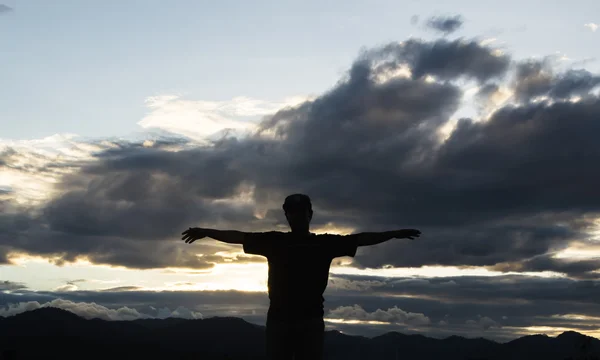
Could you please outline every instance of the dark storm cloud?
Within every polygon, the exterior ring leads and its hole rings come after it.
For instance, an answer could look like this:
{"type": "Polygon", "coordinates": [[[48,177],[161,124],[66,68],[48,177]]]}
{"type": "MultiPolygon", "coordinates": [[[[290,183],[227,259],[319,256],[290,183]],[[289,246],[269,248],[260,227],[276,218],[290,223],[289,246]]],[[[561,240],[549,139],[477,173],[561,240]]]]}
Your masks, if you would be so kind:
{"type": "Polygon", "coordinates": [[[529,60],[521,62],[517,66],[515,91],[516,89],[516,97],[522,101],[526,101],[537,96],[548,96],[554,99],[564,99],[576,96],[585,96],[589,94],[590,90],[600,85],[600,76],[591,73],[584,69],[570,69],[562,73],[556,74],[552,66],[551,60],[547,58],[542,60],[529,60]]]}
{"type": "Polygon", "coordinates": [[[551,97],[562,98],[566,98],[572,96],[584,95],[594,88],[600,85],[600,76],[594,75],[586,70],[580,69],[578,70],[570,70],[557,77],[553,86],[549,93],[551,97]]]}
{"type": "Polygon", "coordinates": [[[464,21],[460,15],[448,17],[431,17],[427,22],[427,26],[432,29],[443,33],[448,34],[452,33],[458,30],[462,27],[464,21]]]}
{"type": "Polygon", "coordinates": [[[80,235],[48,230],[35,224],[26,230],[30,237],[40,240],[36,242],[29,241],[27,237],[20,235],[14,237],[9,233],[0,234],[0,242],[4,243],[8,248],[23,250],[30,254],[51,257],[54,263],[61,265],[65,262],[75,261],[82,256],[97,264],[117,265],[140,269],[159,268],[171,266],[178,266],[202,269],[210,269],[214,263],[224,261],[223,256],[213,256],[208,260],[196,256],[196,252],[210,254],[224,249],[211,244],[199,243],[193,249],[185,248],[180,244],[174,241],[160,241],[137,240],[123,237],[113,236],[80,235]]]}
{"type": "MultiPolygon", "coordinates": [[[[411,186],[404,186],[404,197],[399,193],[394,202],[365,208],[366,217],[373,223],[392,225],[396,219],[428,229],[431,238],[426,242],[385,243],[377,256],[379,261],[397,265],[417,265],[422,256],[436,263],[489,265],[511,259],[518,260],[564,246],[570,241],[587,238],[587,227],[574,221],[586,214],[599,213],[599,204],[595,199],[600,195],[597,185],[600,175],[598,167],[594,165],[600,159],[600,150],[595,135],[600,129],[598,118],[600,102],[596,97],[576,103],[560,102],[552,105],[536,104],[498,110],[488,122],[475,123],[469,120],[460,121],[452,135],[438,150],[429,167],[421,173],[421,181],[411,186]]],[[[372,265],[376,261],[371,249],[364,261],[372,265]]],[[[555,266],[559,271],[565,267],[555,266]]]]}
{"type": "MultiPolygon", "coordinates": [[[[428,231],[428,241],[414,240],[393,240],[387,243],[368,248],[359,248],[356,257],[357,266],[376,267],[383,265],[418,267],[423,265],[476,266],[488,266],[509,261],[517,261],[564,248],[572,239],[584,236],[576,231],[557,226],[540,224],[536,226],[527,226],[515,224],[493,225],[484,223],[478,226],[472,226],[465,224],[455,227],[422,226],[428,231]]],[[[418,222],[409,215],[401,217],[412,224],[418,222]]],[[[394,223],[392,219],[380,219],[389,223],[388,228],[392,227],[394,223]]],[[[561,270],[548,268],[547,270],[561,270]]]]}
{"type": "MultiPolygon", "coordinates": [[[[5,208],[16,209],[0,213],[0,224],[3,228],[0,238],[0,252],[3,262],[7,262],[5,254],[11,250],[23,250],[31,254],[57,257],[56,262],[73,261],[82,255],[96,263],[119,265],[136,268],[158,268],[172,265],[199,268],[211,268],[213,263],[225,261],[222,256],[197,257],[196,252],[208,255],[230,248],[213,242],[199,242],[192,248],[176,241],[188,226],[197,226],[199,220],[217,222],[226,221],[237,223],[255,220],[249,209],[212,203],[212,199],[235,193],[233,188],[226,189],[227,183],[241,182],[240,176],[235,180],[232,172],[219,167],[227,160],[205,148],[187,152],[188,158],[175,157],[163,148],[184,144],[177,138],[156,141],[151,149],[139,143],[111,143],[109,150],[96,154],[102,161],[80,164],[80,171],[73,175],[65,175],[56,188],[62,195],[51,200],[40,210],[23,208],[10,199],[0,203],[5,208]],[[190,178],[190,169],[205,178],[211,173],[214,177],[210,182],[190,178]],[[201,168],[191,168],[194,159],[203,159],[201,168]]],[[[13,149],[5,152],[10,167],[15,168],[14,163],[22,163],[23,156],[13,149]]],[[[229,259],[235,261],[256,261],[255,256],[229,259]]],[[[42,168],[32,166],[31,171],[44,172],[42,168]]]]}
{"type": "MultiPolygon", "coordinates": [[[[573,308],[563,313],[578,313],[583,307],[590,306],[586,312],[594,316],[600,316],[599,308],[596,299],[600,291],[600,282],[595,280],[575,280],[567,278],[553,277],[537,277],[522,275],[481,276],[466,276],[427,278],[413,278],[348,275],[332,275],[327,299],[331,301],[336,298],[341,300],[345,295],[372,297],[374,301],[398,301],[403,296],[407,297],[405,301],[429,301],[476,306],[515,306],[520,304],[533,306],[541,301],[556,305],[579,301],[579,304],[572,304],[573,308]],[[343,287],[336,286],[335,281],[349,283],[343,287]],[[366,287],[366,291],[357,290],[366,287]]],[[[498,316],[507,315],[496,312],[488,315],[498,316]]],[[[364,308],[373,309],[368,304],[364,308]]],[[[410,312],[418,309],[410,307],[410,312]]],[[[420,312],[431,313],[422,309],[420,312]]],[[[555,307],[550,311],[556,311],[555,307]]]]}
{"type": "MultiPolygon", "coordinates": [[[[25,211],[18,213],[0,213],[0,222],[4,228],[0,236],[0,251],[4,263],[8,262],[6,255],[13,251],[24,251],[32,255],[51,256],[52,261],[60,265],[66,261],[74,261],[83,256],[94,263],[125,266],[132,268],[159,268],[171,266],[179,266],[206,269],[211,268],[214,263],[223,262],[225,257],[211,254],[228,248],[212,242],[200,241],[192,248],[174,240],[179,239],[181,230],[174,234],[166,234],[160,240],[148,228],[153,226],[160,232],[160,223],[141,220],[135,224],[135,216],[126,217],[122,212],[120,220],[114,215],[98,209],[97,217],[92,217],[94,205],[87,206],[86,199],[83,195],[81,207],[68,209],[63,207],[64,222],[69,222],[70,228],[57,226],[42,216],[32,214],[25,211]],[[118,219],[125,230],[122,234],[111,228],[119,225],[118,219]],[[104,232],[101,226],[93,228],[103,223],[108,226],[104,232]],[[198,258],[197,253],[211,255],[198,258]]],[[[255,258],[244,257],[233,258],[229,261],[256,261],[255,258]]],[[[188,219],[192,225],[195,219],[188,219]]]]}
{"type": "MultiPolygon", "coordinates": [[[[280,204],[289,193],[304,192],[312,197],[315,209],[313,224],[316,228],[331,223],[365,232],[410,227],[420,228],[425,236],[415,241],[394,241],[358,251],[356,266],[380,267],[384,265],[407,266],[437,265],[476,266],[503,266],[553,270],[588,278],[595,262],[565,263],[529,259],[566,248],[571,242],[584,240],[594,215],[599,213],[598,193],[600,150],[595,134],[600,133],[600,99],[585,92],[591,89],[597,75],[570,72],[544,78],[542,65],[520,63],[516,70],[515,90],[523,100],[542,93],[557,97],[554,104],[527,102],[499,109],[484,123],[462,118],[446,142],[440,142],[438,131],[458,111],[463,93],[454,81],[429,81],[423,78],[430,74],[441,80],[473,79],[481,82],[483,96],[499,89],[488,81],[506,77],[511,59],[471,40],[423,42],[415,39],[364,51],[352,65],[346,77],[322,96],[264,118],[254,135],[244,139],[224,138],[209,146],[190,148],[184,139],[166,139],[149,148],[142,143],[117,142],[111,148],[97,153],[94,161],[81,165],[79,171],[62,177],[56,188],[60,193],[38,212],[15,215],[2,214],[0,247],[40,254],[52,254],[68,261],[83,255],[96,262],[142,268],[173,266],[209,267],[219,260],[216,251],[242,249],[207,240],[188,246],[179,242],[180,233],[191,225],[252,231],[287,228],[280,204]],[[267,212],[263,220],[254,215],[255,204],[231,204],[218,201],[253,187],[256,208],[267,212]],[[379,79],[403,66],[409,66],[413,76],[379,79]],[[585,95],[578,103],[561,101],[562,96],[575,93],[585,95]],[[180,151],[166,151],[169,146],[184,146],[180,151]]],[[[240,257],[237,261],[259,260],[240,257]]]]}
{"type": "Polygon", "coordinates": [[[10,7],[4,4],[0,4],[0,14],[1,14],[13,11],[14,10],[10,7]]]}
{"type": "Polygon", "coordinates": [[[600,130],[600,124],[597,120],[597,115],[600,111],[600,99],[594,97],[577,103],[559,102],[549,105],[538,103],[520,107],[508,107],[498,110],[489,121],[476,123],[468,120],[461,120],[451,136],[436,154],[436,165],[437,175],[451,175],[452,181],[448,185],[461,192],[461,201],[466,201],[480,210],[482,218],[497,218],[500,214],[515,216],[519,213],[537,214],[544,211],[563,214],[571,211],[577,213],[598,212],[598,203],[592,199],[599,191],[595,183],[600,177],[600,171],[593,165],[600,155],[600,148],[593,134],[600,130]],[[478,193],[476,199],[471,191],[478,193]]]}
{"type": "MultiPolygon", "coordinates": [[[[327,128],[315,136],[312,132],[303,133],[290,127],[285,134],[290,143],[312,144],[296,151],[298,162],[314,166],[302,170],[311,187],[306,189],[323,207],[343,209],[359,215],[356,223],[361,230],[394,228],[399,223],[426,229],[428,241],[392,242],[381,245],[381,251],[367,249],[359,251],[358,262],[374,266],[381,263],[397,265],[447,264],[492,265],[497,262],[526,258],[566,246],[569,241],[579,240],[588,235],[574,220],[587,213],[599,212],[597,183],[600,178],[600,173],[595,164],[600,156],[600,151],[595,135],[600,129],[597,116],[600,112],[600,103],[596,97],[577,103],[561,102],[549,105],[539,103],[520,107],[507,107],[496,112],[488,122],[460,121],[452,136],[434,152],[435,145],[423,134],[402,137],[391,131],[386,136],[378,135],[379,143],[369,138],[368,126],[355,130],[364,133],[365,144],[359,136],[351,137],[327,128]],[[361,146],[370,147],[372,151],[360,151],[361,146]],[[319,171],[320,177],[312,176],[312,171],[319,171]]],[[[316,127],[322,117],[309,110],[300,110],[283,118],[306,118],[302,124],[303,128],[316,127]]]]}
{"type": "Polygon", "coordinates": [[[492,48],[484,46],[473,40],[469,41],[461,39],[450,41],[442,39],[431,42],[426,42],[416,39],[411,39],[401,43],[392,43],[366,52],[363,58],[356,63],[353,69],[361,69],[356,67],[365,63],[386,61],[379,67],[380,71],[390,66],[396,66],[400,64],[408,64],[412,71],[413,78],[418,79],[430,75],[438,77],[443,80],[454,80],[461,77],[472,78],[482,82],[495,78],[502,78],[510,67],[510,56],[498,53],[492,48]]]}

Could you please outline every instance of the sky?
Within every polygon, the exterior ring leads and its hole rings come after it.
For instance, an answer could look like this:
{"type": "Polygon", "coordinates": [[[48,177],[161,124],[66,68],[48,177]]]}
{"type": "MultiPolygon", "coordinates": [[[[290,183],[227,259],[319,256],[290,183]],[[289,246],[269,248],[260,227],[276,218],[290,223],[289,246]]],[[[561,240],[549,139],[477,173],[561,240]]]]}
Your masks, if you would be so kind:
{"type": "Polygon", "coordinates": [[[434,1],[222,2],[188,1],[66,1],[1,0],[0,9],[0,317],[46,306],[57,306],[87,317],[121,320],[140,318],[235,316],[263,325],[268,304],[266,288],[267,264],[263,257],[244,254],[240,247],[205,239],[190,245],[181,242],[181,232],[191,226],[249,231],[288,230],[280,205],[287,194],[302,192],[311,196],[315,213],[311,231],[345,234],[416,227],[424,233],[418,240],[395,240],[358,250],[356,257],[335,259],[325,295],[326,326],[351,334],[375,336],[391,330],[440,337],[457,335],[507,341],[526,334],[542,333],[554,336],[569,329],[600,338],[600,206],[599,199],[600,123],[600,2],[579,0],[576,6],[557,1],[457,1],[443,5],[434,1]]]}

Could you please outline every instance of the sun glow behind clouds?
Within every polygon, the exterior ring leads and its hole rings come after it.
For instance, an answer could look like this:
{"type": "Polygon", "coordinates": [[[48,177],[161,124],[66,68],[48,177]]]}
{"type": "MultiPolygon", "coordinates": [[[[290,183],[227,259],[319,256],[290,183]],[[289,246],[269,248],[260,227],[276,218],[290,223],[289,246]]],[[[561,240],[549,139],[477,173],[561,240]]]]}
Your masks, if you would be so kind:
{"type": "Polygon", "coordinates": [[[600,317],[589,316],[585,315],[577,314],[565,314],[563,315],[556,315],[552,316],[552,318],[565,319],[574,320],[595,321],[599,323],[600,323],[600,317]]]}
{"type": "Polygon", "coordinates": [[[85,260],[80,260],[60,266],[53,264],[50,260],[39,257],[25,256],[20,255],[11,259],[15,265],[8,265],[0,266],[3,280],[25,283],[31,289],[46,291],[52,291],[58,288],[65,290],[102,290],[118,287],[136,287],[136,290],[151,291],[170,290],[174,291],[207,290],[229,290],[266,292],[267,288],[266,282],[268,266],[266,262],[237,263],[217,264],[210,270],[201,270],[176,268],[141,270],[92,264],[85,260]],[[86,281],[77,282],[76,289],[72,286],[66,286],[76,279],[82,279],[86,281]]]}
{"type": "Polygon", "coordinates": [[[238,136],[243,136],[255,129],[257,121],[263,116],[272,114],[283,108],[300,104],[310,98],[306,96],[299,96],[289,97],[277,102],[272,102],[246,97],[238,97],[225,101],[200,101],[184,99],[177,95],[163,95],[146,98],[146,104],[150,111],[138,124],[145,129],[158,129],[189,137],[195,140],[202,141],[212,137],[225,135],[223,131],[231,131],[238,136]]]}
{"type": "MultiPolygon", "coordinates": [[[[266,292],[268,267],[267,262],[242,262],[217,264],[210,270],[201,270],[177,268],[140,270],[102,265],[95,265],[83,260],[61,266],[54,265],[48,259],[26,256],[16,256],[13,260],[17,266],[0,266],[4,280],[25,283],[30,289],[50,291],[60,288],[67,290],[75,288],[69,284],[76,279],[85,279],[76,284],[77,290],[101,290],[118,287],[136,287],[136,290],[159,291],[165,290],[174,291],[233,290],[259,292],[266,292]]],[[[507,275],[504,273],[480,269],[462,269],[451,267],[397,268],[385,269],[360,269],[332,264],[331,275],[356,275],[386,277],[440,277],[463,276],[488,276],[507,275]]],[[[525,275],[545,277],[560,276],[551,273],[525,273],[525,275]]],[[[231,253],[235,255],[242,253],[231,253]]]]}
{"type": "Polygon", "coordinates": [[[313,229],[310,231],[317,234],[323,234],[327,233],[332,234],[347,235],[352,233],[356,230],[355,229],[351,227],[339,226],[332,223],[328,223],[324,225],[313,229]]]}
{"type": "Polygon", "coordinates": [[[532,326],[528,327],[503,327],[507,329],[515,330],[515,333],[523,335],[546,334],[546,335],[555,337],[559,335],[564,332],[571,331],[579,332],[592,337],[600,338],[600,331],[586,330],[579,329],[575,328],[563,327],[541,326],[532,326]]]}
{"type": "Polygon", "coordinates": [[[596,245],[598,246],[592,247],[590,245],[584,246],[570,247],[561,251],[556,253],[553,257],[558,259],[583,260],[600,259],[600,244],[596,245]]]}
{"type": "Polygon", "coordinates": [[[11,188],[14,199],[19,205],[32,206],[38,205],[49,199],[54,195],[53,186],[57,183],[60,176],[76,171],[80,162],[92,159],[92,152],[101,150],[106,144],[95,144],[79,139],[77,135],[71,134],[58,134],[41,139],[27,140],[14,140],[0,139],[0,153],[8,153],[8,165],[4,167],[0,173],[0,187],[11,188]]]}
{"type": "Polygon", "coordinates": [[[587,233],[589,236],[588,241],[584,242],[574,242],[568,247],[555,253],[553,257],[558,259],[585,260],[600,259],[600,218],[596,218],[591,221],[592,225],[587,229],[587,233]]]}
{"type": "Polygon", "coordinates": [[[545,277],[547,278],[554,277],[562,277],[561,274],[553,272],[510,272],[506,273],[490,270],[483,268],[464,268],[440,266],[426,266],[418,268],[394,268],[372,269],[361,269],[345,266],[332,266],[331,273],[342,275],[360,275],[373,276],[396,277],[444,277],[467,276],[489,276],[512,275],[519,275],[545,277]]]}
{"type": "Polygon", "coordinates": [[[324,320],[331,323],[338,324],[358,324],[379,325],[390,325],[390,323],[386,322],[371,320],[359,320],[351,319],[345,320],[347,319],[329,318],[325,318],[324,320]]]}

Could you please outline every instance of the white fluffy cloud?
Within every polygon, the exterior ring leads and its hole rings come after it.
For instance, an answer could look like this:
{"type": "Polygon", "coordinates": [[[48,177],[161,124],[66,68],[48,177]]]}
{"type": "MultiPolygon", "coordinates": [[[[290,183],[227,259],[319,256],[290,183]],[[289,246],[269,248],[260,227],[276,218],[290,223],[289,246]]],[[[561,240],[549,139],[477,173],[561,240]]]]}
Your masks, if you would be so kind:
{"type": "Polygon", "coordinates": [[[246,97],[238,97],[225,101],[209,101],[187,100],[175,95],[163,95],[146,98],[146,104],[150,111],[138,124],[145,129],[157,129],[180,135],[186,136],[198,141],[223,135],[226,131],[234,133],[238,136],[243,136],[245,132],[252,131],[262,116],[272,114],[285,107],[297,105],[307,100],[307,97],[291,97],[278,102],[272,102],[246,97]]]}
{"type": "Polygon", "coordinates": [[[0,308],[0,316],[5,317],[11,316],[32,310],[48,307],[54,307],[69,311],[86,319],[98,318],[104,320],[125,320],[148,319],[156,318],[161,319],[172,317],[190,319],[198,319],[202,318],[202,314],[180,306],[176,309],[172,311],[168,308],[158,309],[156,316],[138,312],[135,308],[123,307],[116,309],[111,309],[95,303],[76,302],[60,299],[55,299],[49,302],[41,304],[36,301],[23,302],[16,304],[10,304],[4,308],[0,308]]]}
{"type": "Polygon", "coordinates": [[[360,306],[355,304],[354,306],[342,306],[332,310],[330,310],[328,317],[330,318],[337,319],[365,321],[374,321],[417,326],[430,324],[430,319],[422,313],[415,313],[407,312],[395,306],[386,310],[378,309],[373,312],[368,312],[360,306]]]}
{"type": "Polygon", "coordinates": [[[4,188],[9,197],[13,198],[19,205],[37,205],[46,201],[54,195],[53,187],[63,175],[77,171],[82,163],[93,159],[93,153],[117,146],[106,140],[94,140],[73,134],[66,133],[53,135],[41,139],[23,140],[0,139],[0,162],[4,162],[5,165],[0,173],[0,189],[4,188]]]}
{"type": "Polygon", "coordinates": [[[594,32],[598,29],[600,25],[599,25],[595,23],[587,23],[583,25],[588,28],[592,31],[594,32]]]}

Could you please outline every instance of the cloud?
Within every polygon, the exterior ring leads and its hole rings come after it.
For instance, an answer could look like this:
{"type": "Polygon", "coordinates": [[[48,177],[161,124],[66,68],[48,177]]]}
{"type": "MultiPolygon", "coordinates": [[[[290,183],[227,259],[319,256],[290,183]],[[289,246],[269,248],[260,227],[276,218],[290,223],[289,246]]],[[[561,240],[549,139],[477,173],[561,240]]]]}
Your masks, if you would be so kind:
{"type": "Polygon", "coordinates": [[[419,21],[419,18],[421,18],[417,15],[413,15],[412,17],[411,15],[410,21],[412,25],[416,25],[419,21]]]}
{"type": "Polygon", "coordinates": [[[464,21],[460,15],[449,17],[432,17],[428,19],[427,23],[427,27],[434,30],[441,32],[445,34],[449,34],[454,32],[458,30],[462,27],[464,21]]]}
{"type": "Polygon", "coordinates": [[[542,255],[524,261],[512,263],[502,263],[494,265],[492,269],[503,271],[539,271],[551,271],[566,274],[574,278],[587,278],[596,279],[600,278],[600,273],[596,272],[600,267],[600,259],[573,260],[565,259],[557,259],[547,255],[542,255]]]}
{"type": "Polygon", "coordinates": [[[76,285],[72,284],[66,284],[61,286],[60,286],[55,289],[55,291],[60,292],[77,290],[78,288],[76,285]]]}
{"type": "MultiPolygon", "coordinates": [[[[155,242],[147,244],[127,238],[133,231],[138,235],[133,238],[157,239],[161,236],[176,237],[180,232],[162,231],[150,228],[147,223],[153,212],[159,211],[158,217],[154,223],[160,225],[159,217],[163,221],[171,217],[179,217],[189,225],[193,220],[187,209],[196,201],[183,199],[179,202],[165,189],[163,201],[170,203],[163,213],[157,200],[143,196],[152,203],[132,205],[141,198],[126,202],[121,201],[113,202],[114,209],[106,213],[106,200],[100,188],[112,182],[114,187],[122,187],[119,191],[131,191],[122,186],[129,184],[143,192],[151,189],[143,189],[131,182],[121,183],[125,178],[115,172],[112,180],[106,178],[110,173],[94,173],[93,165],[98,157],[110,157],[111,153],[122,151],[123,156],[133,155],[139,149],[161,149],[167,157],[173,149],[185,148],[186,144],[176,137],[155,139],[150,147],[146,142],[128,143],[117,141],[80,139],[73,135],[66,134],[30,141],[3,141],[4,149],[0,154],[5,171],[0,179],[4,186],[10,186],[11,190],[0,204],[3,211],[0,217],[3,232],[0,238],[0,254],[5,259],[9,248],[19,248],[19,232],[27,231],[32,236],[41,236],[50,241],[57,240],[57,244],[22,249],[34,255],[44,255],[58,258],[58,264],[62,261],[73,261],[81,257],[100,263],[125,265],[138,268],[161,267],[176,263],[198,268],[210,268],[214,264],[199,258],[176,243],[155,242]],[[59,219],[52,212],[57,208],[61,211],[68,211],[79,219],[59,219]],[[139,224],[123,212],[141,215],[139,224]],[[87,176],[82,176],[89,167],[92,173],[87,176]],[[79,201],[80,208],[73,208],[74,201],[79,201]],[[53,230],[47,231],[47,223],[52,223],[53,230]],[[61,186],[70,189],[70,193],[65,194],[61,186]],[[95,251],[99,246],[103,249],[101,255],[95,251]],[[139,213],[140,206],[146,209],[139,213]],[[149,253],[157,254],[154,258],[149,253]]],[[[149,181],[154,190],[161,190],[155,186],[178,187],[177,179],[166,182],[152,175],[149,181]]],[[[215,251],[204,249],[203,253],[210,254],[223,249],[209,246],[215,251]]],[[[129,196],[135,196],[136,191],[132,189],[129,196]]],[[[212,261],[218,261],[218,257],[212,257],[212,261]]],[[[195,248],[202,250],[202,246],[195,248]]]]}
{"type": "Polygon", "coordinates": [[[556,74],[553,69],[551,61],[547,58],[542,60],[530,60],[524,61],[518,64],[516,74],[515,94],[518,99],[524,102],[528,102],[537,97],[545,97],[553,100],[562,99],[567,99],[577,96],[583,96],[588,97],[592,96],[591,91],[596,87],[600,85],[600,76],[583,69],[574,70],[570,69],[562,73],[556,74]]]}
{"type": "Polygon", "coordinates": [[[369,321],[377,321],[398,324],[418,326],[426,325],[430,324],[430,319],[422,313],[410,313],[396,307],[385,310],[378,309],[372,312],[367,312],[359,305],[354,305],[352,306],[344,306],[331,310],[327,316],[334,319],[369,321]]]}
{"type": "Polygon", "coordinates": [[[54,291],[58,292],[73,291],[77,290],[80,288],[76,285],[79,283],[87,282],[86,281],[85,279],[75,279],[77,280],[72,280],[67,282],[67,283],[56,288],[54,291]]]}
{"type": "Polygon", "coordinates": [[[379,281],[363,280],[365,281],[351,281],[342,277],[330,276],[329,281],[328,288],[338,290],[360,291],[359,292],[365,291],[369,291],[376,287],[384,285],[384,283],[379,281]]]}
{"type": "MultiPolygon", "coordinates": [[[[443,80],[455,80],[459,78],[468,78],[483,82],[496,78],[502,78],[509,68],[511,58],[497,49],[482,45],[474,40],[470,41],[461,39],[450,41],[444,39],[428,42],[417,39],[411,39],[401,43],[392,43],[366,51],[353,65],[350,71],[350,78],[355,80],[357,86],[361,86],[360,79],[367,79],[385,71],[403,66],[409,66],[413,79],[419,79],[433,76],[443,80]]],[[[390,83],[383,89],[393,92],[395,84],[390,83]]],[[[343,90],[342,86],[337,90],[343,90]]]]}
{"type": "Polygon", "coordinates": [[[128,291],[143,290],[141,287],[137,286],[122,286],[118,287],[115,287],[101,290],[101,291],[106,292],[121,292],[128,291]]]}
{"type": "Polygon", "coordinates": [[[132,320],[140,318],[164,318],[168,317],[193,318],[204,318],[218,316],[235,316],[263,325],[268,307],[268,297],[263,293],[258,293],[238,291],[144,291],[132,289],[122,290],[113,289],[112,291],[84,291],[80,290],[65,292],[50,292],[21,290],[17,293],[5,293],[0,296],[0,316],[9,316],[24,311],[48,306],[57,307],[71,311],[86,318],[98,317],[108,320],[132,320]]]}
{"type": "MultiPolygon", "coordinates": [[[[486,330],[486,337],[502,341],[510,340],[519,335],[531,334],[528,329],[533,326],[542,326],[566,328],[597,336],[594,319],[599,315],[594,299],[600,288],[597,281],[580,281],[551,277],[547,278],[512,275],[511,276],[435,278],[421,279],[392,279],[380,277],[366,277],[372,281],[381,281],[386,284],[365,292],[356,292],[352,294],[348,292],[331,291],[326,295],[327,305],[331,310],[340,307],[353,307],[346,304],[358,304],[369,313],[376,309],[387,309],[397,306],[405,311],[425,314],[431,320],[431,326],[420,330],[424,334],[443,337],[451,335],[476,336],[482,330],[486,330]]],[[[382,324],[372,324],[362,321],[352,326],[352,321],[334,323],[357,334],[379,334],[386,329],[395,330],[382,324]]],[[[366,278],[350,276],[348,280],[361,282],[366,278]]]]}
{"type": "Polygon", "coordinates": [[[296,105],[305,101],[307,97],[291,97],[278,102],[269,102],[262,100],[245,97],[237,97],[227,101],[195,101],[184,99],[176,95],[162,95],[146,99],[146,104],[150,111],[138,124],[145,129],[157,129],[168,133],[182,135],[201,142],[207,139],[218,139],[224,136],[244,136],[254,128],[260,117],[273,113],[282,108],[296,105]]]}
{"type": "Polygon", "coordinates": [[[467,325],[472,326],[476,328],[480,328],[481,330],[486,331],[490,329],[491,328],[499,328],[502,326],[501,325],[492,319],[488,317],[484,316],[483,317],[479,316],[478,320],[467,320],[466,323],[467,325]]]}
{"type": "MultiPolygon", "coordinates": [[[[15,175],[60,172],[53,176],[52,195],[40,202],[19,203],[25,181],[11,181],[11,191],[2,206],[11,210],[0,213],[0,255],[20,252],[55,257],[57,262],[85,258],[92,262],[138,268],[191,267],[207,269],[226,259],[219,251],[240,249],[207,240],[188,247],[178,241],[181,232],[192,225],[255,231],[288,229],[280,204],[288,193],[305,192],[312,197],[315,207],[314,228],[333,226],[362,232],[411,227],[422,229],[424,236],[416,241],[399,240],[359,250],[352,266],[363,267],[444,265],[493,267],[508,264],[507,270],[545,269],[566,273],[572,277],[589,278],[596,263],[578,261],[567,266],[561,262],[533,260],[565,249],[592,236],[600,210],[594,199],[600,174],[595,168],[600,156],[596,139],[600,101],[594,91],[599,76],[584,70],[557,71],[551,61],[519,61],[475,40],[409,40],[362,51],[344,77],[330,90],[313,99],[263,115],[274,108],[254,101],[245,109],[239,102],[220,114],[252,114],[262,118],[248,134],[198,142],[178,134],[134,141],[116,140],[92,143],[68,161],[12,143],[0,158],[15,175]],[[482,99],[495,98],[484,106],[492,111],[479,118],[462,118],[457,115],[465,105],[464,81],[474,84],[482,99]],[[440,140],[439,131],[453,120],[457,124],[445,140],[440,140]]],[[[169,98],[153,100],[156,108],[218,106],[169,98]]],[[[247,262],[253,258],[236,257],[234,261],[247,262]]],[[[70,138],[81,150],[84,142],[70,138]]]]}
{"type": "Polygon", "coordinates": [[[10,195],[9,199],[16,200],[19,206],[33,207],[41,205],[56,195],[53,185],[60,180],[61,176],[77,171],[82,165],[93,159],[97,152],[105,151],[118,146],[118,143],[105,140],[94,140],[80,137],[69,133],[52,135],[42,139],[28,140],[10,140],[0,139],[0,165],[2,172],[0,179],[0,186],[11,190],[3,194],[10,195]]]}
{"type": "Polygon", "coordinates": [[[514,93],[511,88],[494,83],[489,83],[480,87],[474,98],[480,114],[485,115],[493,114],[497,110],[503,106],[514,97],[514,93]]]}
{"type": "Polygon", "coordinates": [[[71,312],[86,319],[98,318],[104,320],[130,320],[156,318],[164,319],[170,317],[193,319],[202,318],[202,313],[195,312],[183,307],[179,307],[172,311],[167,308],[162,308],[158,310],[156,315],[150,315],[138,312],[137,310],[127,307],[122,307],[115,309],[110,309],[95,303],[75,302],[67,300],[55,299],[54,300],[41,304],[37,301],[23,302],[12,304],[0,309],[0,316],[4,317],[11,316],[27,311],[34,310],[39,308],[52,307],[63,309],[71,312]]]}
{"type": "Polygon", "coordinates": [[[594,32],[598,29],[599,25],[595,23],[587,23],[583,25],[588,28],[593,32],[594,32]]]}
{"type": "MultiPolygon", "coordinates": [[[[544,277],[520,275],[513,275],[495,276],[462,276],[438,278],[412,278],[400,277],[390,278],[373,276],[341,275],[336,275],[349,283],[377,282],[379,286],[369,288],[369,291],[356,291],[352,293],[333,288],[329,291],[332,295],[341,296],[361,295],[375,299],[386,299],[381,301],[397,302],[402,295],[406,296],[408,300],[420,298],[420,301],[434,301],[471,304],[471,306],[485,304],[497,306],[514,305],[518,302],[532,304],[538,301],[545,300],[555,303],[567,303],[577,299],[592,304],[594,294],[600,291],[597,280],[574,280],[562,277],[544,277]],[[509,299],[513,299],[516,303],[510,303],[509,299]]],[[[561,306],[565,304],[556,304],[561,306]]]]}
{"type": "Polygon", "coordinates": [[[10,7],[4,4],[0,4],[0,14],[1,14],[13,11],[14,10],[10,7]]]}
{"type": "MultiPolygon", "coordinates": [[[[329,286],[325,293],[325,311],[329,326],[350,333],[376,337],[387,331],[418,332],[431,336],[444,337],[451,335],[480,336],[481,330],[486,327],[486,337],[504,342],[528,333],[531,326],[542,326],[568,328],[597,336],[597,321],[600,317],[600,311],[595,301],[600,295],[600,286],[598,280],[574,280],[558,277],[542,277],[518,275],[494,276],[462,276],[439,278],[417,278],[345,275],[336,275],[331,281],[343,281],[346,286],[329,286]],[[482,317],[492,318],[496,325],[482,317]]],[[[134,289],[103,291],[91,291],[47,292],[21,289],[0,296],[0,305],[34,302],[41,304],[50,303],[56,298],[74,303],[95,304],[111,309],[127,308],[134,309],[142,316],[158,317],[161,308],[176,309],[181,306],[194,312],[200,312],[204,317],[221,316],[236,316],[264,326],[268,305],[268,297],[266,293],[235,291],[142,291],[134,289]]]]}
{"type": "Polygon", "coordinates": [[[6,281],[0,281],[0,291],[7,291],[24,289],[27,287],[22,283],[20,283],[8,281],[4,280],[6,281]]]}

